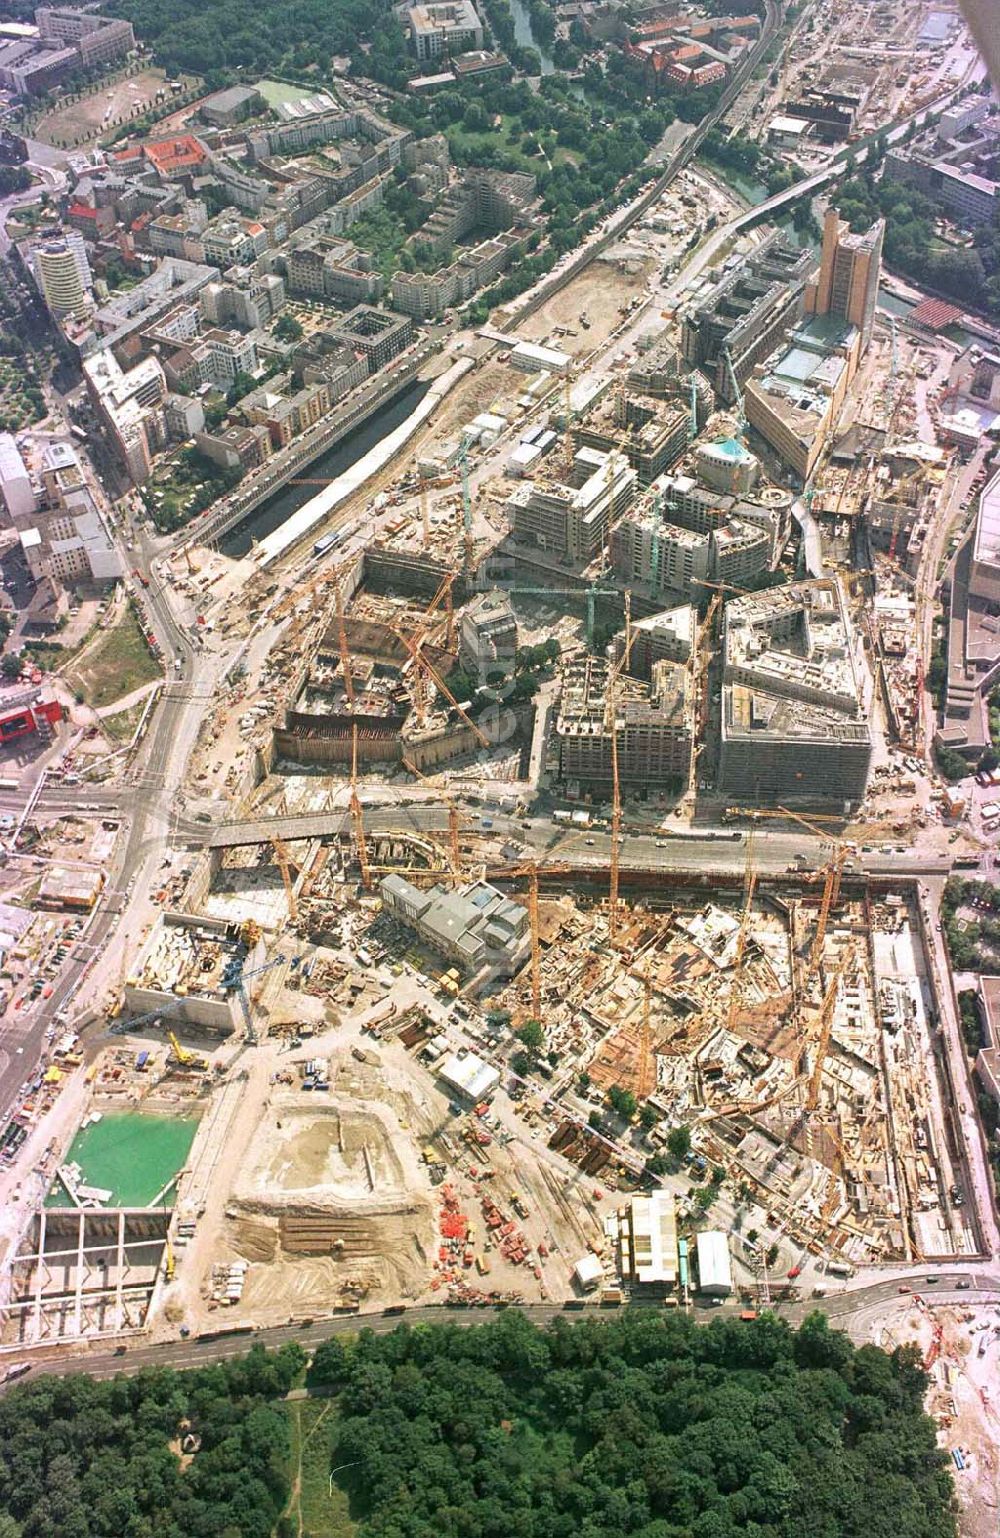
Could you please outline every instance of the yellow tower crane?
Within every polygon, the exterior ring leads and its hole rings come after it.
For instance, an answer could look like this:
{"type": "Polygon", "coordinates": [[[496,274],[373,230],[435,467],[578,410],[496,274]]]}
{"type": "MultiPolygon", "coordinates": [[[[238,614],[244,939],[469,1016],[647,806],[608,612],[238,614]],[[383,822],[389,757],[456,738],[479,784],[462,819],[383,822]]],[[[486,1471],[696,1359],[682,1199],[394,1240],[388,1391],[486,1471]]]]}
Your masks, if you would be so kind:
{"type": "Polygon", "coordinates": [[[656,1090],[656,1064],[653,1049],[651,1017],[651,996],[652,990],[650,961],[647,953],[643,977],[643,1014],[641,1030],[637,1098],[641,1101],[647,1100],[656,1090]]]}
{"type": "Polygon", "coordinates": [[[338,644],[345,691],[349,705],[353,708],[355,701],[351,659],[346,630],[345,612],[342,591],[339,580],[334,580],[334,586],[338,632],[338,644]]]}
{"type": "Polygon", "coordinates": [[[730,991],[728,1013],[728,1030],[733,1031],[739,1007],[743,997],[742,968],[751,918],[753,901],[757,882],[757,872],[754,859],[755,830],[751,829],[747,836],[744,903],[738,935],[734,964],[733,982],[730,991]]]}

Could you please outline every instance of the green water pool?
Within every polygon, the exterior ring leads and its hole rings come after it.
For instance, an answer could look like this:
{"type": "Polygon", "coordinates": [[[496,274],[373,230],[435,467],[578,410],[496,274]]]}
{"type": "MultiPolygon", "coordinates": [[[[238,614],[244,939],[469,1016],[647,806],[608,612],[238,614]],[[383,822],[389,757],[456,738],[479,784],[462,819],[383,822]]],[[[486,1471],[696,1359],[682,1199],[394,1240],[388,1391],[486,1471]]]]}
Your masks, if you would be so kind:
{"type": "MultiPolygon", "coordinates": [[[[65,1163],[80,1165],[85,1184],[111,1191],[110,1205],[141,1207],[151,1204],[167,1183],[185,1165],[198,1125],[197,1117],[184,1118],[134,1113],[104,1114],[100,1121],[83,1127],[78,1131],[66,1156],[65,1163]]],[[[45,1202],[50,1206],[68,1206],[70,1198],[57,1178],[45,1202]]],[[[173,1205],[172,1189],[164,1199],[166,1205],[173,1205]]]]}

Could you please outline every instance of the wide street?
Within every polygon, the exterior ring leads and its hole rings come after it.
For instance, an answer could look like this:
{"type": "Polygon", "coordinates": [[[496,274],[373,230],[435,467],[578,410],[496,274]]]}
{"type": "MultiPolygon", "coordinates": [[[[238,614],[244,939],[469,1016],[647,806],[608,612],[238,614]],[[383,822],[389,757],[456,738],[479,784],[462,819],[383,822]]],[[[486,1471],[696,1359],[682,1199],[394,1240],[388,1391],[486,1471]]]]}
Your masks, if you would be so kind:
{"type": "MultiPolygon", "coordinates": [[[[356,1335],[366,1329],[381,1334],[401,1326],[448,1324],[469,1327],[494,1319],[507,1306],[479,1308],[429,1304],[397,1311],[335,1315],[259,1330],[224,1333],[215,1339],[196,1338],[112,1349],[102,1342],[67,1354],[65,1348],[32,1348],[19,1359],[32,1362],[34,1371],[85,1372],[103,1378],[153,1367],[195,1368],[243,1354],[255,1342],[272,1349],[293,1340],[310,1349],[333,1335],[356,1335]]],[[[837,1327],[845,1328],[858,1344],[870,1338],[872,1325],[897,1305],[902,1294],[917,1294],[935,1305],[992,1305],[1000,1302],[1000,1272],[973,1263],[959,1270],[951,1266],[941,1272],[899,1270],[888,1279],[853,1287],[840,1283],[824,1297],[772,1304],[777,1313],[795,1325],[813,1311],[823,1311],[837,1327]],[[927,1276],[936,1275],[936,1281],[927,1286],[927,1276]]],[[[558,1318],[613,1317],[616,1311],[582,1299],[583,1306],[543,1304],[509,1305],[538,1325],[546,1326],[558,1318]]],[[[691,1314],[701,1322],[732,1316],[741,1306],[733,1301],[718,1307],[710,1302],[691,1300],[691,1314]]],[[[661,1311],[663,1306],[657,1299],[635,1300],[627,1307],[661,1311]]]]}

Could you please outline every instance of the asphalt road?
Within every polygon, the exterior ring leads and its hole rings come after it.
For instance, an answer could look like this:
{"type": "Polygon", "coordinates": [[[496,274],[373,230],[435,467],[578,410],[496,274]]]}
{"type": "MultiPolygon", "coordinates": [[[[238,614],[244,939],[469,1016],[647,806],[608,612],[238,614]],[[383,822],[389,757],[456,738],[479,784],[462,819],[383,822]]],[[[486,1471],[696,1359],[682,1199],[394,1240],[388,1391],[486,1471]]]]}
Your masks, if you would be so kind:
{"type": "MultiPolygon", "coordinates": [[[[337,1315],[297,1325],[293,1323],[210,1340],[192,1339],[127,1347],[123,1352],[100,1345],[66,1356],[66,1348],[32,1348],[19,1359],[33,1361],[35,1372],[89,1373],[98,1378],[121,1373],[134,1374],[147,1367],[193,1368],[243,1354],[251,1344],[260,1343],[272,1349],[293,1340],[309,1348],[334,1335],[355,1335],[366,1329],[383,1334],[404,1322],[409,1325],[446,1323],[467,1327],[490,1321],[502,1310],[492,1305],[482,1308],[425,1305],[406,1309],[402,1315],[382,1313],[337,1315]]],[[[984,1267],[971,1265],[963,1270],[921,1271],[859,1287],[839,1291],[825,1297],[774,1305],[775,1311],[795,1325],[818,1309],[839,1325],[861,1317],[867,1322],[896,1302],[903,1290],[941,1305],[991,1303],[1000,1299],[1000,1275],[984,1267]],[[937,1282],[927,1287],[927,1275],[937,1275],[937,1282]]],[[[581,1317],[607,1317],[618,1310],[602,1308],[595,1302],[576,1310],[553,1304],[511,1305],[537,1325],[547,1325],[560,1316],[572,1321],[581,1317]]],[[[691,1313],[701,1323],[716,1317],[731,1317],[742,1305],[732,1301],[720,1307],[695,1299],[691,1313]]],[[[629,1307],[661,1309],[658,1300],[636,1300],[629,1307]]]]}

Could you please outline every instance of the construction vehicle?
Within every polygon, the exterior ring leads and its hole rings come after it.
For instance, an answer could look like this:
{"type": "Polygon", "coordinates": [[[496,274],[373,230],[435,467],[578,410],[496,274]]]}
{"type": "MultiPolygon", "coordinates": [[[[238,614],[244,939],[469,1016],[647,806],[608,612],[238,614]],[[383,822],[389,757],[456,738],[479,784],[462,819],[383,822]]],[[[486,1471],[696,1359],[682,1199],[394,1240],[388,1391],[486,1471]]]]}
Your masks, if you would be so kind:
{"type": "Polygon", "coordinates": [[[184,1048],[172,1030],[168,1032],[168,1037],[174,1057],[178,1065],[194,1072],[203,1072],[207,1070],[209,1064],[205,1058],[184,1048]]]}

